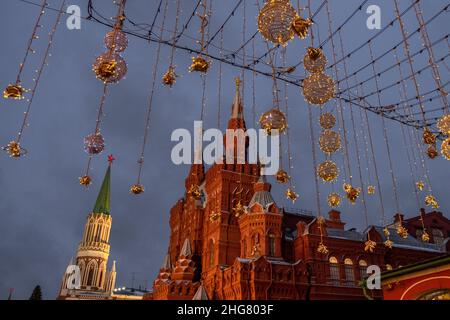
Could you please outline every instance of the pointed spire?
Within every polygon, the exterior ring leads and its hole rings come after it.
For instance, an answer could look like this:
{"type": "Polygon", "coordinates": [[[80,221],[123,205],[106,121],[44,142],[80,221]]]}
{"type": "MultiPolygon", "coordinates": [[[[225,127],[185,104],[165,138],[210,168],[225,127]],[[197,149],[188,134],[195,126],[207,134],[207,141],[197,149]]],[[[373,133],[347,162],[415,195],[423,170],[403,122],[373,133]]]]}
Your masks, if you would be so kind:
{"type": "Polygon", "coordinates": [[[241,97],[240,93],[240,89],[241,81],[239,77],[235,78],[236,84],[236,92],[232,108],[232,112],[231,117],[233,119],[243,119],[243,109],[241,97]]]}
{"type": "Polygon", "coordinates": [[[190,242],[188,238],[187,237],[184,243],[180,253],[180,257],[191,257],[192,255],[192,251],[190,242]]]}
{"type": "Polygon", "coordinates": [[[208,295],[203,285],[200,285],[200,286],[196,292],[192,300],[209,300],[208,295]]]}
{"type": "Polygon", "coordinates": [[[165,270],[169,270],[172,269],[172,265],[169,253],[167,253],[164,259],[164,261],[161,267],[161,269],[165,270]]]}
{"type": "Polygon", "coordinates": [[[116,272],[116,260],[114,260],[113,263],[111,270],[111,272],[116,272]]]}
{"type": "Polygon", "coordinates": [[[93,213],[97,213],[110,214],[110,183],[111,165],[112,161],[111,160],[107,170],[100,190],[93,210],[93,213]]]}

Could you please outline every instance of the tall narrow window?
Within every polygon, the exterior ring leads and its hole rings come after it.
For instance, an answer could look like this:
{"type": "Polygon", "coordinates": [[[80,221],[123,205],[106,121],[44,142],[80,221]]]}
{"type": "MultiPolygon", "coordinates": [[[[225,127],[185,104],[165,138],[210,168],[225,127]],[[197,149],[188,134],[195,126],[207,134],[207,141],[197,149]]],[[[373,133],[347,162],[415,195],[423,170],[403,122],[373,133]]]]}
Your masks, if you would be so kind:
{"type": "Polygon", "coordinates": [[[332,285],[339,285],[339,278],[340,280],[339,270],[338,259],[337,261],[336,257],[333,256],[329,258],[330,277],[332,285]]]}
{"type": "Polygon", "coordinates": [[[367,276],[367,262],[364,260],[360,260],[359,262],[360,276],[361,280],[367,278],[368,274],[367,276]]]}
{"type": "Polygon", "coordinates": [[[209,265],[212,267],[213,266],[215,261],[214,260],[215,256],[214,258],[214,244],[213,240],[210,240],[209,243],[209,265]]]}
{"type": "Polygon", "coordinates": [[[88,273],[87,285],[90,286],[92,286],[93,282],[94,268],[95,267],[91,266],[88,273]]]}
{"type": "Polygon", "coordinates": [[[344,260],[345,270],[346,284],[350,286],[356,285],[355,284],[355,279],[354,272],[353,261],[350,259],[348,258],[344,260]]]}
{"type": "Polygon", "coordinates": [[[269,234],[268,238],[269,242],[269,250],[268,255],[273,257],[274,255],[275,257],[275,235],[273,234],[269,234]]]}

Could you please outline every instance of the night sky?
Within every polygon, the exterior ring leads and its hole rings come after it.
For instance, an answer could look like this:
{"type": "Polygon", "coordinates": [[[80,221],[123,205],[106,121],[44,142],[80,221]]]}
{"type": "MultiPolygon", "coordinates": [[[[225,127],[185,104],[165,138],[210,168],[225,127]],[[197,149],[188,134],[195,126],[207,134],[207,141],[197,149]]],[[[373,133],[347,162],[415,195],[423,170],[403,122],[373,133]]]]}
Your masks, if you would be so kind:
{"type": "MultiPolygon", "coordinates": [[[[187,72],[191,56],[188,52],[176,51],[175,62],[180,79],[172,89],[163,87],[158,80],[154,101],[142,183],[147,187],[145,193],[137,197],[130,194],[129,188],[136,180],[138,159],[144,128],[144,120],[155,60],[156,44],[130,36],[128,48],[123,55],[128,64],[127,78],[116,85],[111,85],[106,101],[102,132],[108,144],[105,152],[93,160],[92,172],[93,184],[87,190],[79,185],[78,178],[84,171],[88,158],[83,149],[83,137],[93,131],[103,84],[96,79],[90,68],[95,57],[104,51],[103,38],[109,28],[83,19],[81,30],[67,30],[65,15],[56,33],[49,63],[41,79],[22,142],[28,153],[25,158],[11,159],[4,151],[0,156],[0,299],[7,298],[9,288],[15,288],[14,299],[27,299],[36,284],[41,285],[44,299],[55,299],[62,276],[81,239],[86,217],[92,209],[107,165],[107,155],[112,153],[117,159],[113,165],[111,211],[113,219],[110,261],[117,260],[117,286],[131,286],[134,272],[134,285],[150,288],[167,250],[169,234],[169,209],[184,194],[184,179],[189,169],[187,165],[175,166],[170,159],[172,131],[177,128],[193,129],[193,122],[200,118],[202,83],[199,75],[187,72]]],[[[294,205],[282,196],[285,188],[274,183],[273,192],[278,205],[305,209],[317,212],[309,123],[308,107],[298,87],[289,86],[288,91],[293,164],[292,175],[300,198],[294,205]]],[[[0,84],[2,88],[14,81],[40,7],[18,0],[6,0],[1,3],[0,15],[1,67],[0,84]]],[[[413,189],[413,183],[399,123],[386,120],[399,196],[401,212],[408,217],[417,215],[419,207],[413,189]]],[[[380,118],[370,113],[369,118],[371,124],[386,215],[389,222],[396,211],[392,183],[380,118]]],[[[3,147],[17,135],[27,103],[2,99],[0,103],[0,143],[3,147]]],[[[441,210],[448,217],[450,202],[448,195],[450,177],[449,163],[441,158],[427,161],[434,194],[440,202],[441,210]]],[[[342,30],[345,53],[357,47],[378,31],[366,28],[366,4],[342,30]]],[[[219,63],[214,60],[207,79],[204,128],[217,127],[219,104],[218,93],[219,63]]],[[[48,32],[57,15],[49,9],[43,19],[43,29],[34,47],[36,54],[29,59],[22,77],[24,86],[31,87],[34,73],[41,61],[46,44],[48,32]]],[[[242,72],[233,66],[223,64],[220,110],[220,123],[223,130],[229,115],[234,93],[234,78],[242,72]]],[[[126,16],[135,23],[151,24],[159,0],[128,0],[126,16]]],[[[235,51],[242,43],[242,6],[224,29],[224,49],[235,51]]],[[[256,79],[255,107],[258,116],[272,106],[271,79],[258,75],[256,79]]],[[[334,31],[362,1],[358,0],[329,0],[334,31]]],[[[366,226],[362,203],[352,206],[345,202],[340,209],[347,228],[355,227],[362,231],[366,226]]],[[[214,1],[210,29],[212,35],[224,21],[238,1],[214,1]]],[[[402,40],[397,24],[374,41],[375,57],[381,54],[402,40]]],[[[360,183],[348,105],[344,105],[344,115],[349,134],[349,154],[355,186],[360,183]]],[[[244,80],[244,104],[247,127],[252,127],[252,73],[246,72],[244,80]]],[[[310,40],[295,39],[287,48],[288,66],[302,59],[310,40]]],[[[432,42],[448,33],[448,15],[442,14],[427,26],[432,42]]],[[[247,39],[256,32],[257,0],[247,0],[246,5],[247,39]]],[[[370,60],[367,46],[347,59],[348,72],[356,70],[370,60]]],[[[198,19],[194,19],[179,44],[198,48],[198,19]]],[[[316,18],[315,36],[323,40],[329,35],[325,7],[316,18]]],[[[369,3],[381,6],[383,27],[394,18],[393,1],[373,1],[369,3]]],[[[378,197],[368,197],[369,224],[381,224],[378,197]]],[[[169,0],[169,9],[163,39],[170,39],[175,23],[175,1],[169,0]]],[[[424,15],[426,21],[448,3],[444,0],[426,1],[424,15]]],[[[109,18],[115,14],[116,7],[108,0],[95,0],[94,4],[101,14],[109,18]]],[[[398,89],[394,87],[381,93],[382,104],[387,105],[400,101],[398,89]]],[[[428,69],[418,76],[423,93],[436,88],[428,69]]],[[[197,1],[182,0],[181,24],[186,22],[197,1]]],[[[170,47],[162,46],[158,78],[167,70],[170,47]]],[[[395,69],[380,77],[380,86],[384,87],[400,79],[395,69]]],[[[360,152],[364,153],[359,109],[354,107],[360,152]]],[[[417,29],[416,17],[413,9],[404,17],[408,31],[417,29]]],[[[325,198],[332,188],[321,183],[321,213],[326,214],[327,208],[325,198]]],[[[377,71],[395,63],[393,54],[389,54],[376,64],[377,71]]],[[[446,55],[449,50],[445,41],[433,48],[437,59],[446,55]]],[[[311,106],[316,141],[320,129],[318,125],[319,107],[311,106]]],[[[255,37],[256,57],[266,51],[262,36],[255,37]]],[[[426,65],[428,58],[426,52],[414,60],[416,70],[426,65]]],[[[411,52],[417,51],[422,43],[416,33],[411,39],[411,52]]],[[[87,1],[71,0],[69,4],[80,5],[83,17],[87,15],[87,1]]],[[[449,79],[448,66],[439,65],[444,84],[449,79]]],[[[368,182],[367,160],[362,156],[363,181],[368,182]]],[[[327,42],[323,47],[328,60],[332,61],[331,43],[327,42]]],[[[441,99],[426,103],[427,110],[442,106],[441,99]]],[[[371,67],[358,74],[359,80],[372,76],[371,67]]],[[[345,175],[341,152],[334,157],[345,175]]],[[[408,97],[414,97],[413,82],[408,80],[408,97]]],[[[372,81],[365,85],[365,93],[373,91],[376,84],[372,81]]],[[[218,55],[219,35],[210,53],[218,55]]],[[[162,12],[155,24],[154,31],[159,34],[162,12]]],[[[375,95],[367,99],[373,107],[379,105],[375,95]]],[[[60,7],[60,0],[49,0],[50,7],[60,7]]],[[[303,77],[304,71],[301,65],[293,75],[303,77]]],[[[337,34],[334,43],[340,58],[339,38],[337,34]]],[[[325,108],[330,111],[338,102],[334,99],[325,108]]],[[[410,4],[410,0],[400,0],[403,9],[410,4]]],[[[339,78],[343,78],[344,66],[339,64],[339,78]]],[[[404,76],[410,75],[408,66],[403,64],[404,76]]],[[[371,163],[371,184],[376,184],[371,163]]],[[[314,12],[322,1],[313,1],[314,12]]],[[[259,70],[270,71],[266,65],[259,65],[259,70]]],[[[318,150],[318,160],[323,161],[325,156],[318,150]]],[[[140,29],[127,22],[125,28],[140,29]]],[[[341,178],[334,188],[341,191],[341,178]]],[[[246,54],[252,55],[250,42],[246,54]]],[[[432,116],[443,115],[440,110],[432,116]]]]}

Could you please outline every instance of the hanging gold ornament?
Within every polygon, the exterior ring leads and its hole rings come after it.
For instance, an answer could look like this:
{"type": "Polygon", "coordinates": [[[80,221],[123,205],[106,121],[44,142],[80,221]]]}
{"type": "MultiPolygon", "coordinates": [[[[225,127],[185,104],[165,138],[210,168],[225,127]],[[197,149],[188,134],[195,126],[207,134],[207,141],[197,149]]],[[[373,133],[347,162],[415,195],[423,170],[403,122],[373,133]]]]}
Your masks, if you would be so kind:
{"type": "Polygon", "coordinates": [[[385,247],[389,248],[387,249],[392,249],[394,243],[390,240],[388,238],[384,243],[385,247]]]}
{"type": "Polygon", "coordinates": [[[357,199],[358,199],[361,192],[361,188],[355,188],[352,186],[348,184],[344,184],[344,191],[346,192],[346,196],[348,200],[349,200],[351,204],[355,204],[357,199]]]}
{"type": "Polygon", "coordinates": [[[350,184],[346,183],[343,184],[343,189],[346,193],[350,191],[352,187],[350,184]]]}
{"type": "Polygon", "coordinates": [[[104,139],[101,133],[100,132],[96,132],[85,137],[84,140],[84,148],[85,152],[91,155],[96,155],[102,153],[105,147],[105,144],[104,139]]]}
{"type": "Polygon", "coordinates": [[[399,236],[405,239],[408,237],[408,232],[406,228],[401,225],[398,225],[396,231],[399,236]]]}
{"type": "Polygon", "coordinates": [[[26,154],[27,152],[24,148],[19,145],[21,144],[15,141],[11,141],[7,146],[2,148],[2,149],[8,153],[10,157],[17,158],[18,158],[26,154]]]}
{"type": "Polygon", "coordinates": [[[299,196],[292,188],[288,188],[285,193],[287,199],[292,200],[293,204],[297,200],[299,196]]]}
{"type": "Polygon", "coordinates": [[[428,242],[430,241],[430,237],[428,233],[424,230],[423,234],[422,232],[421,240],[424,242],[428,242]]]}
{"type": "Polygon", "coordinates": [[[197,200],[201,199],[201,192],[198,186],[193,184],[194,185],[191,185],[189,190],[188,190],[187,194],[196,200],[197,200]]]}
{"type": "Polygon", "coordinates": [[[327,59],[324,54],[322,50],[318,48],[309,47],[306,54],[305,55],[303,60],[304,68],[311,73],[314,73],[323,72],[327,64],[327,59]]]}
{"type": "Polygon", "coordinates": [[[369,195],[371,195],[375,194],[376,189],[375,186],[370,185],[367,187],[367,191],[369,195]]]}
{"type": "Polygon", "coordinates": [[[287,121],[285,116],[283,112],[276,108],[274,108],[262,114],[259,121],[260,124],[262,129],[265,130],[268,135],[271,135],[273,130],[278,130],[278,133],[283,133],[287,128],[287,121]]]}
{"type": "Polygon", "coordinates": [[[130,187],[130,192],[136,195],[138,195],[144,192],[145,191],[145,187],[141,184],[135,184],[130,187]]]}
{"type": "Polygon", "coordinates": [[[104,41],[106,48],[112,50],[116,52],[121,52],[125,51],[128,45],[128,39],[125,33],[119,30],[112,30],[105,35],[104,41]]]}
{"type": "Polygon", "coordinates": [[[367,252],[373,253],[373,252],[376,247],[376,242],[369,239],[369,240],[365,242],[365,246],[364,250],[367,252]]]}
{"type": "Polygon", "coordinates": [[[439,209],[440,206],[439,205],[436,198],[432,195],[427,195],[425,198],[425,202],[426,206],[429,206],[435,209],[439,209]]]}
{"type": "Polygon", "coordinates": [[[437,150],[435,145],[429,145],[428,149],[427,150],[427,154],[430,159],[435,159],[439,154],[437,150]]]}
{"type": "Polygon", "coordinates": [[[210,213],[209,218],[211,222],[219,221],[218,220],[220,219],[221,215],[220,213],[216,213],[214,210],[210,213]]]}
{"type": "Polygon", "coordinates": [[[426,184],[422,181],[418,181],[417,183],[416,181],[416,186],[419,191],[422,191],[424,189],[425,185],[426,184]]]}
{"type": "Polygon", "coordinates": [[[310,18],[306,19],[304,19],[298,15],[297,15],[293,22],[292,23],[292,28],[295,33],[300,39],[304,39],[308,36],[309,30],[313,23],[311,19],[310,18]]]}
{"type": "Polygon", "coordinates": [[[339,175],[339,171],[337,166],[334,162],[330,160],[326,160],[326,161],[318,165],[316,172],[318,177],[319,177],[325,182],[331,182],[335,180],[338,176],[339,175]]]}
{"type": "Polygon", "coordinates": [[[323,105],[334,97],[335,93],[335,83],[333,79],[329,76],[321,72],[317,73],[313,73],[303,80],[303,94],[306,101],[311,104],[316,105],[323,105]]]}
{"type": "Polygon", "coordinates": [[[331,129],[335,126],[336,122],[336,119],[334,115],[330,113],[326,112],[327,113],[322,113],[320,117],[320,122],[319,120],[320,126],[324,129],[331,129]]]}
{"type": "Polygon", "coordinates": [[[125,61],[119,54],[115,53],[111,53],[107,52],[100,55],[96,60],[93,65],[93,70],[97,78],[105,83],[116,83],[123,79],[127,72],[127,66],[125,61]]]}
{"type": "Polygon", "coordinates": [[[170,66],[168,70],[164,75],[162,78],[162,83],[167,86],[172,87],[176,82],[176,78],[178,77],[173,66],[170,66]]]}
{"type": "Polygon", "coordinates": [[[437,121],[437,126],[441,133],[445,135],[450,135],[450,114],[447,114],[440,118],[438,122],[437,121]]]}
{"type": "Polygon", "coordinates": [[[290,178],[287,172],[281,169],[276,173],[276,181],[279,183],[284,184],[289,182],[290,178]]]}
{"type": "Polygon", "coordinates": [[[239,201],[233,209],[234,213],[235,213],[235,217],[239,218],[240,217],[244,214],[245,214],[245,208],[241,203],[241,201],[239,201]]]}
{"type": "Polygon", "coordinates": [[[332,193],[328,195],[327,200],[329,206],[333,208],[339,207],[339,206],[341,202],[341,198],[339,194],[335,193],[332,193]]]}
{"type": "Polygon", "coordinates": [[[207,73],[209,69],[210,63],[200,55],[196,57],[192,57],[192,62],[189,69],[189,72],[196,72],[207,73]]]}
{"type": "Polygon", "coordinates": [[[7,99],[10,99],[19,100],[24,98],[23,94],[27,91],[18,83],[15,84],[11,84],[6,87],[3,93],[3,97],[7,99]]]}
{"type": "Polygon", "coordinates": [[[384,235],[387,237],[391,236],[390,235],[390,232],[388,228],[386,226],[383,230],[384,235]]]}
{"type": "Polygon", "coordinates": [[[436,135],[431,132],[428,128],[425,128],[424,132],[423,133],[423,140],[424,144],[431,145],[435,144],[436,142],[436,135]]]}
{"type": "Polygon", "coordinates": [[[92,182],[91,177],[87,175],[86,175],[79,177],[79,181],[80,185],[88,187],[92,182]]]}
{"type": "Polygon", "coordinates": [[[442,155],[446,160],[450,160],[450,138],[448,138],[442,142],[441,149],[441,153],[442,155]]]}
{"type": "Polygon", "coordinates": [[[326,255],[327,253],[328,255],[329,250],[327,248],[323,243],[324,242],[320,242],[318,246],[317,251],[318,253],[326,255]]]}
{"type": "Polygon", "coordinates": [[[321,134],[319,138],[319,145],[321,150],[325,153],[329,155],[336,152],[337,151],[341,148],[341,138],[339,133],[331,130],[324,130],[321,134]]]}
{"type": "Polygon", "coordinates": [[[258,18],[258,29],[261,34],[266,40],[278,45],[286,46],[288,42],[294,38],[295,34],[293,23],[298,15],[296,11],[291,5],[289,0],[268,0],[259,13],[258,18]]]}

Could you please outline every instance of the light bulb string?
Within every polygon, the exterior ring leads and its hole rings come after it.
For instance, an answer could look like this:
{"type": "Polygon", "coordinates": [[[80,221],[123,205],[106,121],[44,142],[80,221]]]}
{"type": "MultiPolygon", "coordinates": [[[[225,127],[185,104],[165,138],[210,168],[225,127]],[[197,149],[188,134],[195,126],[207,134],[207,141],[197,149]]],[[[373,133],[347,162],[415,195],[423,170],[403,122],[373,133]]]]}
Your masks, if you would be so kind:
{"type": "Polygon", "coordinates": [[[169,62],[169,67],[172,68],[173,66],[174,57],[176,49],[175,46],[176,42],[175,41],[176,36],[178,32],[179,21],[181,2],[181,0],[177,0],[176,7],[176,16],[174,29],[173,34],[173,41],[174,45],[172,45],[169,62]]]}

